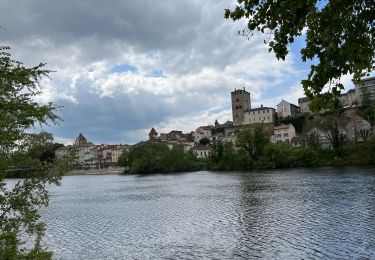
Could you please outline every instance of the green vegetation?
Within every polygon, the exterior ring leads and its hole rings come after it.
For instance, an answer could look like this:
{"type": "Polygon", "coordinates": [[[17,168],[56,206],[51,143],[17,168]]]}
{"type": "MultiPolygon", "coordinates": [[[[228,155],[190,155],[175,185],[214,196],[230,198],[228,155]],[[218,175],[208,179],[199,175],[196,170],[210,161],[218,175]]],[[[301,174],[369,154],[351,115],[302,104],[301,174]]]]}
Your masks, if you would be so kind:
{"type": "Polygon", "coordinates": [[[166,144],[149,142],[133,148],[128,152],[124,152],[119,159],[119,166],[129,167],[130,173],[135,174],[165,173],[172,172],[195,171],[203,168],[204,164],[191,152],[185,152],[182,146],[177,146],[171,149],[170,150],[166,144]]]}
{"type": "Polygon", "coordinates": [[[285,59],[289,52],[288,45],[293,43],[295,39],[303,35],[305,36],[305,45],[301,50],[301,59],[305,62],[309,59],[312,63],[310,72],[302,83],[306,96],[312,100],[310,107],[313,111],[318,112],[323,108],[332,109],[338,106],[337,96],[344,88],[339,79],[345,74],[353,74],[355,81],[359,81],[362,76],[374,70],[375,44],[374,40],[375,28],[373,24],[375,4],[373,0],[338,1],[332,0],[325,1],[317,0],[306,1],[294,0],[285,1],[281,0],[265,0],[261,1],[249,0],[237,0],[238,4],[233,10],[225,9],[225,18],[234,20],[247,19],[247,30],[240,30],[238,34],[251,37],[256,30],[267,35],[269,51],[273,51],[278,59],[285,59]],[[328,83],[330,85],[329,92],[323,91],[328,83]]]}
{"type": "Polygon", "coordinates": [[[43,69],[44,63],[27,69],[21,62],[12,60],[7,47],[0,47],[0,134],[0,259],[48,259],[52,258],[52,253],[40,245],[45,229],[44,223],[40,219],[39,208],[48,205],[49,195],[46,186],[50,184],[59,184],[62,175],[67,169],[67,160],[55,161],[48,151],[57,146],[52,143],[52,136],[46,133],[36,134],[29,134],[25,131],[37,125],[41,125],[60,120],[54,112],[59,108],[52,104],[40,104],[34,101],[34,97],[40,94],[38,87],[40,78],[49,74],[48,70],[43,69]],[[5,178],[10,175],[18,175],[25,178],[14,185],[7,185],[5,178]],[[24,245],[27,240],[27,246],[24,245]]]}
{"type": "Polygon", "coordinates": [[[282,124],[286,125],[291,124],[295,127],[297,133],[302,133],[305,120],[306,120],[306,118],[305,116],[293,117],[287,116],[289,117],[278,119],[277,124],[278,125],[282,125],[282,124]]]}
{"type": "MultiPolygon", "coordinates": [[[[274,144],[269,142],[269,138],[264,132],[261,126],[253,129],[245,126],[237,135],[236,146],[229,142],[215,141],[211,142],[211,151],[206,159],[197,159],[195,155],[191,152],[184,152],[182,147],[176,147],[171,150],[164,144],[160,143],[147,143],[134,148],[129,152],[124,152],[120,158],[121,166],[125,166],[129,167],[130,173],[143,174],[173,172],[190,171],[207,169],[210,170],[239,170],[266,169],[319,166],[324,165],[344,165],[348,164],[359,165],[366,165],[375,164],[375,136],[369,135],[367,139],[361,143],[349,143],[338,140],[341,134],[336,134],[335,128],[330,128],[326,131],[334,132],[335,138],[332,138],[331,142],[338,145],[337,149],[328,150],[320,149],[319,139],[316,133],[312,133],[305,137],[305,141],[300,148],[294,150],[291,144],[285,143],[280,143],[274,144]]],[[[330,120],[326,119],[330,122],[337,122],[330,120]]],[[[326,122],[324,119],[323,126],[326,122]]]]}

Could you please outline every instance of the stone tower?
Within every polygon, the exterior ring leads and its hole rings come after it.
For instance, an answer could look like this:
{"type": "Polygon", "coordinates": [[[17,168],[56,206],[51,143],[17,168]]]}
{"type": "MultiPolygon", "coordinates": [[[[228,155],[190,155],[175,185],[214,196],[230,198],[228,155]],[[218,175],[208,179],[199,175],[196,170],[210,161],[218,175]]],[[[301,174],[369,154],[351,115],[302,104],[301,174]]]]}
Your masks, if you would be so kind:
{"type": "Polygon", "coordinates": [[[156,131],[154,128],[152,128],[149,134],[149,140],[156,140],[157,138],[158,133],[156,131]]]}
{"type": "Polygon", "coordinates": [[[88,143],[86,139],[81,132],[78,137],[76,139],[73,145],[76,146],[80,146],[84,145],[88,143]]]}
{"type": "Polygon", "coordinates": [[[242,89],[244,90],[235,90],[231,92],[232,109],[233,123],[235,125],[239,125],[243,124],[244,120],[244,114],[246,110],[251,108],[250,93],[245,90],[245,88],[242,89]]]}

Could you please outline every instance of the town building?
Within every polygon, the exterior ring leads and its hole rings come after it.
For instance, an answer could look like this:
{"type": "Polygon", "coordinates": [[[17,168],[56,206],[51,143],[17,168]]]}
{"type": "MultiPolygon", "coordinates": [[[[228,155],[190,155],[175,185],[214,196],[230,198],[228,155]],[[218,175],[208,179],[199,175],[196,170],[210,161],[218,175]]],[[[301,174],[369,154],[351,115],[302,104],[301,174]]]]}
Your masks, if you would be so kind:
{"type": "Polygon", "coordinates": [[[201,126],[197,128],[193,134],[194,140],[195,143],[199,143],[200,140],[204,138],[210,139],[212,136],[212,129],[215,127],[213,126],[201,126]]]}
{"type": "Polygon", "coordinates": [[[298,105],[300,108],[302,114],[310,114],[311,112],[310,108],[309,107],[310,101],[307,97],[303,97],[298,99],[298,105]]]}
{"type": "MultiPolygon", "coordinates": [[[[358,105],[358,101],[357,90],[355,89],[351,89],[346,93],[342,93],[338,98],[341,107],[346,108],[352,107],[358,105]]],[[[301,110],[302,115],[303,114],[311,114],[311,111],[309,107],[310,101],[307,97],[303,97],[298,99],[298,104],[301,110]]]]}
{"type": "Polygon", "coordinates": [[[72,149],[72,146],[71,145],[67,146],[61,147],[55,150],[55,155],[56,159],[61,159],[63,157],[68,155],[72,149]]]}
{"type": "Polygon", "coordinates": [[[192,149],[194,153],[195,153],[198,158],[206,158],[208,157],[211,150],[211,148],[209,146],[205,145],[197,145],[192,148],[192,149]]]}
{"type": "Polygon", "coordinates": [[[243,124],[245,111],[251,108],[251,106],[250,93],[245,90],[245,88],[242,89],[244,90],[239,90],[235,89],[235,90],[231,92],[232,111],[233,123],[235,125],[239,125],[243,124]]]}
{"type": "Polygon", "coordinates": [[[297,137],[297,134],[295,128],[292,124],[287,124],[289,125],[282,125],[274,127],[274,132],[272,136],[271,137],[271,142],[274,143],[292,143],[292,139],[295,137],[297,137]]]}
{"type": "Polygon", "coordinates": [[[276,120],[276,113],[274,108],[268,107],[263,107],[263,105],[262,104],[260,108],[255,108],[246,110],[244,114],[244,124],[249,124],[266,123],[270,123],[274,124],[276,120]]]}
{"type": "Polygon", "coordinates": [[[98,163],[103,166],[113,166],[117,165],[118,160],[121,155],[124,151],[128,151],[130,147],[129,145],[100,145],[97,149],[96,148],[97,152],[98,163]]]}
{"type": "Polygon", "coordinates": [[[301,114],[301,108],[298,106],[288,102],[282,99],[282,100],[277,106],[277,115],[279,119],[288,117],[295,118],[300,116],[301,114]]]}
{"type": "Polygon", "coordinates": [[[357,94],[358,100],[358,104],[361,106],[370,104],[375,101],[375,77],[371,77],[369,78],[365,78],[361,79],[361,81],[357,83],[355,83],[355,89],[357,94]]]}

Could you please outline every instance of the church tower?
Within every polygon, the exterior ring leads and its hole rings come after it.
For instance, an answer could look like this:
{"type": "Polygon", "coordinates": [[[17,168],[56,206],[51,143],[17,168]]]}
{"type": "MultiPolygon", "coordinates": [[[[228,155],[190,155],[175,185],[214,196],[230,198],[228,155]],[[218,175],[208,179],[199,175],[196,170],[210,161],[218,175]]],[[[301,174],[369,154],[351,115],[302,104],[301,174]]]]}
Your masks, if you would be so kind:
{"type": "Polygon", "coordinates": [[[239,125],[243,124],[244,120],[244,115],[246,110],[251,109],[250,93],[246,91],[244,86],[243,90],[235,90],[231,92],[232,109],[233,123],[235,125],[239,125]]]}

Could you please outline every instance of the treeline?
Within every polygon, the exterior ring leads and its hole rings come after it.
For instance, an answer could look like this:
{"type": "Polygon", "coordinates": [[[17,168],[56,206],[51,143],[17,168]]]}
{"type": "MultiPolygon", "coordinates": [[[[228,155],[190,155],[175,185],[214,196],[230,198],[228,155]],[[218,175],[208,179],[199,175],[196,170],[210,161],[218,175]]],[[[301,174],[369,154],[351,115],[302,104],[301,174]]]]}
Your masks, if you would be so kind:
{"type": "Polygon", "coordinates": [[[319,166],[326,165],[375,165],[375,135],[361,143],[351,144],[339,150],[316,149],[316,147],[311,147],[305,144],[298,149],[294,149],[290,144],[280,143],[275,144],[267,142],[257,144],[249,139],[246,144],[245,142],[235,150],[232,144],[219,142],[215,143],[207,161],[207,169],[212,170],[233,170],[268,169],[282,168],[303,167],[319,166]]]}
{"type": "Polygon", "coordinates": [[[192,151],[184,151],[183,146],[176,146],[171,149],[165,144],[161,143],[150,142],[133,148],[128,152],[124,151],[119,159],[119,165],[128,168],[130,173],[137,174],[165,173],[172,172],[197,171],[197,170],[204,169],[205,165],[204,161],[198,159],[192,151]]]}
{"type": "Polygon", "coordinates": [[[208,158],[198,159],[192,151],[184,151],[183,146],[177,146],[170,150],[166,144],[150,142],[131,149],[129,152],[124,152],[120,157],[119,164],[128,168],[130,173],[139,174],[178,172],[204,170],[239,170],[266,169],[319,166],[324,165],[371,165],[375,164],[375,136],[371,136],[361,143],[353,143],[333,149],[328,150],[320,149],[313,141],[305,142],[299,149],[293,149],[292,145],[285,143],[279,143],[275,144],[269,142],[269,136],[265,134],[261,127],[253,129],[245,127],[236,134],[237,139],[235,144],[219,141],[215,141],[211,143],[211,151],[208,158]]]}
{"type": "Polygon", "coordinates": [[[55,159],[55,150],[65,145],[58,143],[54,142],[53,134],[45,132],[41,132],[39,133],[32,133],[24,134],[23,142],[19,144],[18,149],[12,152],[11,156],[8,156],[7,163],[9,166],[2,174],[4,178],[23,178],[27,177],[33,173],[36,169],[41,168],[44,164],[52,163],[55,159]]]}

